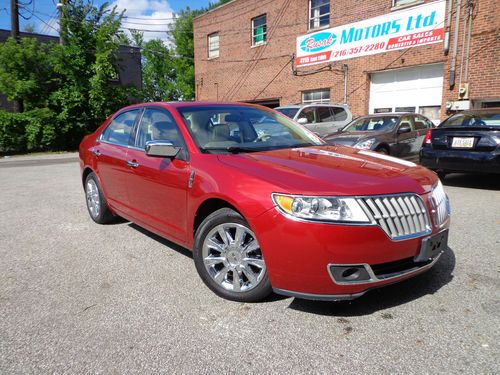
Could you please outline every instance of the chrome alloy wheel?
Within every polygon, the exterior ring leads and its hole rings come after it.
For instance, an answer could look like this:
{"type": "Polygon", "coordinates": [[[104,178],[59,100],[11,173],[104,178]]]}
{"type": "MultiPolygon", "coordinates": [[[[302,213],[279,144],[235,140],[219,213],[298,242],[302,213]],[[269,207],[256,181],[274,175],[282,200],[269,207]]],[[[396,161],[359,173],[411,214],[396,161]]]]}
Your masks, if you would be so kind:
{"type": "Polygon", "coordinates": [[[89,211],[93,218],[97,218],[100,213],[100,197],[98,188],[96,182],[92,179],[88,179],[86,187],[86,198],[87,204],[89,211]]]}
{"type": "Polygon", "coordinates": [[[246,292],[256,287],[262,280],[265,274],[266,268],[258,242],[253,232],[248,228],[243,225],[235,223],[225,223],[216,226],[210,231],[203,242],[202,253],[204,265],[209,274],[217,284],[227,290],[235,292],[246,292]]]}

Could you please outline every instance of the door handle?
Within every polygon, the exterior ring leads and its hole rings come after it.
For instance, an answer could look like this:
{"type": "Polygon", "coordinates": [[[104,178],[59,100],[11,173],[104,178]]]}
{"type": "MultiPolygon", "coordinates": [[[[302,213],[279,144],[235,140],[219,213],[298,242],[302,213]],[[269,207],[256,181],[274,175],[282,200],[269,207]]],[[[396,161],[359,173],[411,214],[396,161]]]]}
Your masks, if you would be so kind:
{"type": "Polygon", "coordinates": [[[139,167],[139,163],[136,162],[132,160],[128,160],[127,162],[127,166],[134,168],[135,168],[139,167]]]}
{"type": "Polygon", "coordinates": [[[101,153],[99,150],[95,150],[95,149],[91,151],[96,157],[98,157],[102,154],[101,153]]]}

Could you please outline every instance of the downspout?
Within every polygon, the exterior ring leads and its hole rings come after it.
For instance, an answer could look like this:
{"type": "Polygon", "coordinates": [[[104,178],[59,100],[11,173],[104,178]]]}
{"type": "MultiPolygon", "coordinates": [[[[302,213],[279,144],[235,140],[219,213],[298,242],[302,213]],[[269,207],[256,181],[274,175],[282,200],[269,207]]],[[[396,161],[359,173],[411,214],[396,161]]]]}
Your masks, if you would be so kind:
{"type": "Polygon", "coordinates": [[[344,73],[344,102],[347,106],[347,100],[348,100],[347,96],[348,78],[348,66],[347,64],[343,64],[342,68],[344,73]]]}
{"type": "Polygon", "coordinates": [[[444,40],[444,55],[448,55],[449,51],[450,32],[451,24],[452,10],[453,4],[453,0],[448,0],[448,14],[446,22],[444,40]]]}
{"type": "Polygon", "coordinates": [[[465,81],[468,82],[468,75],[470,55],[471,34],[473,25],[472,24],[474,16],[473,17],[474,5],[473,1],[469,0],[469,25],[467,41],[467,46],[465,64],[465,71],[464,73],[465,81]]]}
{"type": "Polygon", "coordinates": [[[458,48],[459,28],[460,18],[461,0],[457,1],[456,11],[455,26],[454,39],[454,43],[450,68],[449,82],[449,86],[451,90],[455,85],[456,65],[457,54],[458,48]]]}

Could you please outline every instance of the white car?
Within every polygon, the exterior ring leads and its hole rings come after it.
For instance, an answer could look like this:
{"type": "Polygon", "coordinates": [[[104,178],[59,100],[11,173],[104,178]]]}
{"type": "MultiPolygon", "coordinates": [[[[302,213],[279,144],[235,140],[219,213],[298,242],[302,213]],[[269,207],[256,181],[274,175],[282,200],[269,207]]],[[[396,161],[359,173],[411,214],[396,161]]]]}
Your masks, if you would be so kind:
{"type": "Polygon", "coordinates": [[[322,137],[332,134],[352,121],[352,114],[347,105],[339,104],[315,103],[311,103],[309,104],[303,104],[282,106],[274,109],[291,118],[315,133],[322,137]]]}

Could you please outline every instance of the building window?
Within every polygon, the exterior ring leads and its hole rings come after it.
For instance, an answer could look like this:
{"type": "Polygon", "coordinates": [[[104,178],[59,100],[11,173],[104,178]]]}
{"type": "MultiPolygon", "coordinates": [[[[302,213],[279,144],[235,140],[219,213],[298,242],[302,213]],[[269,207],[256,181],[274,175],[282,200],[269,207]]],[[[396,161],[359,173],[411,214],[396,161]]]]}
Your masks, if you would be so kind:
{"type": "Polygon", "coordinates": [[[330,0],[310,0],[309,3],[310,12],[309,17],[309,28],[313,29],[330,25],[329,24],[330,12],[330,0]]]}
{"type": "Polygon", "coordinates": [[[266,16],[265,14],[258,17],[252,19],[252,44],[253,46],[263,44],[266,42],[267,38],[267,33],[266,16]]]}
{"type": "Polygon", "coordinates": [[[422,3],[422,0],[393,0],[393,7],[398,7],[408,5],[414,3],[422,3]]]}
{"type": "Polygon", "coordinates": [[[215,33],[208,35],[208,57],[211,58],[215,58],[219,57],[219,35],[218,33],[215,33]]]}
{"type": "Polygon", "coordinates": [[[305,103],[326,103],[330,102],[330,90],[328,89],[321,89],[323,90],[319,90],[303,92],[302,97],[302,102],[305,103]]]}

